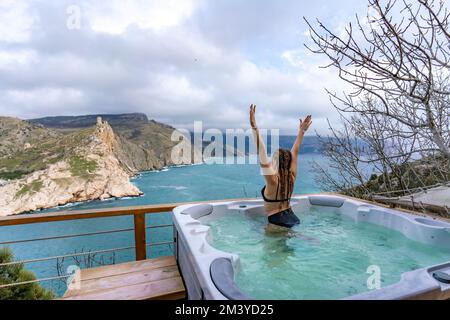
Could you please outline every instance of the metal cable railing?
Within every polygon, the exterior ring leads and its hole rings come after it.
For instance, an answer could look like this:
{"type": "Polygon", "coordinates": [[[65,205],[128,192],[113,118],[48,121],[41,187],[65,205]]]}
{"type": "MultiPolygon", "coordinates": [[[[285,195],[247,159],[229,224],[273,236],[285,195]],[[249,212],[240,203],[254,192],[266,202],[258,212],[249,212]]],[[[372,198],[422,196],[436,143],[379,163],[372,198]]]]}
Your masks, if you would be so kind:
{"type": "Polygon", "coordinates": [[[8,245],[22,243],[33,242],[51,240],[63,239],[79,237],[97,235],[106,234],[117,233],[121,232],[134,231],[134,228],[131,228],[127,229],[122,229],[103,231],[87,233],[57,236],[45,237],[29,239],[25,239],[9,241],[1,242],[0,241],[0,245],[8,245]]]}
{"type": "Polygon", "coordinates": [[[450,183],[448,182],[444,182],[446,183],[440,183],[432,185],[420,187],[417,187],[403,190],[403,189],[388,191],[372,193],[370,194],[375,195],[386,195],[395,193],[399,193],[403,192],[404,193],[408,192],[411,193],[418,192],[422,191],[425,192],[430,189],[439,187],[444,186],[450,186],[450,183]]]}
{"type": "Polygon", "coordinates": [[[83,256],[97,254],[113,252],[121,251],[130,250],[135,248],[135,246],[130,246],[128,247],[123,247],[108,249],[89,251],[77,253],[68,254],[48,257],[31,259],[22,260],[14,261],[9,262],[0,264],[0,267],[4,266],[8,266],[18,264],[26,264],[39,262],[53,260],[57,259],[61,259],[79,256],[83,256]]]}
{"type": "Polygon", "coordinates": [[[16,283],[12,283],[8,284],[0,285],[0,289],[5,288],[15,287],[16,286],[30,284],[35,283],[39,283],[48,281],[66,279],[73,275],[71,274],[69,275],[64,275],[51,277],[38,279],[32,280],[16,283]]]}
{"type": "MultiPolygon", "coordinates": [[[[145,230],[161,228],[173,228],[173,224],[166,224],[145,226],[145,209],[139,208],[138,212],[131,212],[130,215],[134,215],[134,228],[128,228],[108,230],[104,231],[88,232],[76,234],[69,234],[35,238],[4,241],[0,241],[0,246],[45,241],[101,235],[122,233],[135,231],[135,245],[130,246],[81,252],[30,259],[24,259],[10,262],[0,263],[0,268],[20,264],[26,264],[71,258],[87,256],[92,256],[96,255],[129,250],[136,250],[136,261],[146,257],[146,248],[165,245],[174,245],[174,240],[149,243],[145,242],[145,230]]],[[[68,279],[72,274],[58,274],[57,276],[41,278],[14,283],[0,284],[0,289],[30,284],[56,280],[68,279]]],[[[92,215],[88,213],[77,216],[78,219],[87,219],[100,216],[112,214],[113,216],[118,212],[107,209],[105,213],[97,211],[92,215]]],[[[30,223],[37,223],[31,218],[30,223]]],[[[153,209],[152,213],[160,213],[153,209]]],[[[119,211],[120,215],[126,214],[119,211]]],[[[59,217],[52,221],[58,221],[59,217]]],[[[73,218],[69,218],[66,220],[73,220],[73,218]]]]}
{"type": "MultiPolygon", "coordinates": [[[[108,249],[91,251],[69,254],[43,258],[31,259],[26,260],[16,261],[5,263],[0,264],[0,267],[4,266],[8,266],[17,264],[21,264],[45,261],[72,257],[79,256],[97,254],[113,252],[135,249],[135,246],[128,246],[130,247],[125,247],[108,249]]],[[[0,289],[22,285],[55,280],[65,279],[71,276],[71,275],[63,275],[52,277],[43,278],[26,281],[14,283],[0,285],[0,289]]],[[[164,242],[148,243],[145,247],[150,247],[154,246],[174,244],[174,241],[166,241],[164,242]]]]}
{"type": "MultiPolygon", "coordinates": [[[[55,256],[30,259],[1,263],[0,267],[10,266],[16,264],[24,264],[68,258],[72,258],[84,256],[129,250],[135,249],[135,261],[147,259],[147,248],[157,246],[174,244],[174,240],[151,243],[147,243],[146,238],[146,230],[151,229],[173,227],[173,224],[168,224],[152,226],[147,226],[145,217],[149,214],[157,214],[170,212],[177,206],[189,204],[190,203],[170,203],[168,204],[159,204],[118,208],[109,208],[41,213],[3,217],[0,217],[0,227],[37,224],[42,223],[50,223],[63,221],[82,220],[100,218],[109,218],[121,216],[133,216],[134,228],[129,228],[92,232],[87,232],[80,234],[73,234],[59,235],[29,239],[8,240],[0,242],[0,245],[8,245],[20,243],[25,243],[90,236],[134,231],[134,246],[98,250],[59,255],[55,256]]],[[[0,288],[16,286],[39,282],[55,280],[60,280],[71,276],[63,273],[56,276],[30,280],[16,283],[0,284],[0,288]]],[[[232,200],[246,200],[244,199],[229,199],[232,200]]]]}
{"type": "MultiPolygon", "coordinates": [[[[134,230],[134,228],[130,228],[126,229],[118,229],[105,231],[101,231],[88,233],[76,234],[56,236],[49,237],[45,237],[29,239],[25,239],[9,241],[0,242],[0,245],[8,245],[12,244],[32,242],[41,241],[61,239],[80,237],[106,234],[135,231],[134,230]]],[[[167,225],[147,226],[146,229],[164,228],[167,227],[173,227],[173,225],[171,224],[165,224],[167,225]]]]}
{"type": "MultiPolygon", "coordinates": [[[[59,259],[68,258],[78,256],[84,256],[89,255],[106,253],[113,252],[129,250],[137,248],[134,246],[127,247],[123,247],[108,249],[89,251],[62,255],[40,258],[30,259],[14,261],[9,262],[0,264],[0,267],[18,264],[24,264],[33,263],[52,260],[59,259]]],[[[173,241],[164,241],[166,242],[147,243],[146,245],[147,247],[163,245],[172,244],[175,242],[173,241]]]]}

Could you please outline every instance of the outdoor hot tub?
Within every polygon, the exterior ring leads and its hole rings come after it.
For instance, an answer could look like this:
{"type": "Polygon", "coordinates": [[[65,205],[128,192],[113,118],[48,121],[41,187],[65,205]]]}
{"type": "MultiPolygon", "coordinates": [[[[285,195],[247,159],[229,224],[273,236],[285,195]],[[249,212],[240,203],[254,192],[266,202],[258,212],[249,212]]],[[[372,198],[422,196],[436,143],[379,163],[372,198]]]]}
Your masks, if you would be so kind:
{"type": "Polygon", "coordinates": [[[450,299],[450,223],[424,216],[414,215],[338,196],[328,195],[307,195],[293,198],[291,202],[294,211],[302,222],[290,231],[268,230],[262,200],[184,205],[174,209],[176,256],[186,287],[189,299],[405,299],[450,299]]]}

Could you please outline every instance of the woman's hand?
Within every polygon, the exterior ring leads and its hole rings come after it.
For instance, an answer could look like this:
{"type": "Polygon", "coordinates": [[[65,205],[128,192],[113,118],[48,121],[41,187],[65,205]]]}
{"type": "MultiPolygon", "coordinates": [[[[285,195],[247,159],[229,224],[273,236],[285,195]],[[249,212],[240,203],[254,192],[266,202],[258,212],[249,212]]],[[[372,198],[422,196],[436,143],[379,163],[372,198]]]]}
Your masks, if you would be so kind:
{"type": "Polygon", "coordinates": [[[300,125],[299,129],[300,133],[304,134],[309,128],[312,123],[312,119],[311,115],[308,115],[304,120],[300,119],[300,125]]]}
{"type": "Polygon", "coordinates": [[[250,122],[251,126],[253,129],[257,128],[255,116],[256,110],[256,105],[251,104],[249,114],[250,118],[250,122]]]}

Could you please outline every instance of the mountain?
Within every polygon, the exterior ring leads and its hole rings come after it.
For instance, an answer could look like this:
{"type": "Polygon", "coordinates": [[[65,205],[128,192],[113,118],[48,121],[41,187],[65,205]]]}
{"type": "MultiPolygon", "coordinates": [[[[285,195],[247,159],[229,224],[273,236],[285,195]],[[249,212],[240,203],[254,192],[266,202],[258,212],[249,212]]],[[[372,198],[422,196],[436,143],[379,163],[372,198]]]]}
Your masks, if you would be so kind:
{"type": "Polygon", "coordinates": [[[131,125],[129,124],[144,125],[150,122],[145,114],[137,113],[130,113],[128,114],[96,114],[92,115],[70,116],[61,116],[47,117],[29,120],[30,122],[43,125],[48,128],[61,129],[75,129],[93,127],[96,123],[99,116],[113,128],[116,129],[116,127],[127,127],[131,125]]]}
{"type": "MultiPolygon", "coordinates": [[[[223,146],[222,155],[231,156],[235,155],[239,156],[248,155],[250,150],[251,150],[250,145],[254,146],[253,136],[244,134],[237,134],[228,138],[226,134],[222,134],[222,140],[224,144],[223,146]],[[242,146],[238,141],[243,141],[242,146]],[[244,148],[244,150],[238,149],[239,148],[244,148]]],[[[302,154],[322,153],[323,146],[319,138],[315,136],[305,136],[303,140],[300,152],[302,154]]],[[[296,139],[296,136],[281,135],[278,138],[277,148],[291,149],[296,139]]],[[[267,150],[270,154],[272,147],[272,140],[268,137],[266,143],[267,150]]],[[[210,145],[211,141],[203,141],[197,144],[201,145],[203,149],[210,145]]],[[[193,131],[191,133],[191,143],[195,143],[193,131]]]]}
{"type": "Polygon", "coordinates": [[[137,113],[131,113],[129,114],[103,114],[76,116],[66,116],[48,117],[30,120],[31,123],[42,125],[64,134],[91,127],[95,125],[98,117],[100,117],[112,127],[120,143],[115,150],[116,155],[123,164],[132,171],[139,171],[160,169],[163,167],[172,165],[171,154],[172,147],[177,143],[171,141],[171,136],[175,129],[173,127],[148,119],[145,114],[137,113]]]}
{"type": "MultiPolygon", "coordinates": [[[[322,144],[319,138],[315,136],[305,136],[303,140],[302,145],[300,151],[301,154],[320,153],[322,152],[322,144]]],[[[282,148],[289,149],[289,151],[292,147],[296,139],[296,136],[288,136],[284,135],[286,136],[280,136],[279,145],[282,148]]]]}
{"type": "Polygon", "coordinates": [[[0,187],[0,216],[48,208],[73,202],[128,196],[138,196],[142,193],[128,180],[133,173],[126,169],[117,158],[114,151],[118,146],[119,142],[112,129],[108,124],[99,119],[98,123],[93,127],[77,131],[73,133],[44,140],[0,159],[0,167],[3,172],[20,172],[16,179],[8,181],[0,187]]]}
{"type": "Polygon", "coordinates": [[[179,142],[172,142],[171,137],[174,129],[169,126],[147,119],[146,115],[129,114],[125,115],[106,115],[115,125],[115,129],[101,116],[95,115],[95,122],[92,124],[92,116],[46,118],[27,121],[14,118],[0,117],[0,195],[0,216],[14,214],[48,208],[73,202],[129,196],[139,196],[142,192],[130,182],[130,178],[142,170],[160,169],[173,164],[171,157],[172,147],[179,142]],[[43,127],[44,122],[49,127],[43,127]]]}
{"type": "Polygon", "coordinates": [[[0,117],[0,157],[10,155],[22,149],[26,149],[44,140],[55,138],[59,138],[60,134],[53,130],[46,128],[39,124],[35,124],[31,122],[9,117],[0,117]]]}

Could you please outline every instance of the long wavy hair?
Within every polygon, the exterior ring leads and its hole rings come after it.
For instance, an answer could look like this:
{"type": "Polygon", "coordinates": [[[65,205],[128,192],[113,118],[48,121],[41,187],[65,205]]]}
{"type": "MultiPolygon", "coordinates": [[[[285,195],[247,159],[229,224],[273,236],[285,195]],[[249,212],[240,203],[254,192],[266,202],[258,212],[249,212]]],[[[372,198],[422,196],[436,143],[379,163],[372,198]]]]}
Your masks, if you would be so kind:
{"type": "Polygon", "coordinates": [[[279,148],[274,156],[277,157],[278,165],[279,186],[280,194],[281,199],[287,199],[291,197],[293,190],[294,181],[290,171],[291,163],[292,159],[292,155],[290,150],[279,148]]]}

